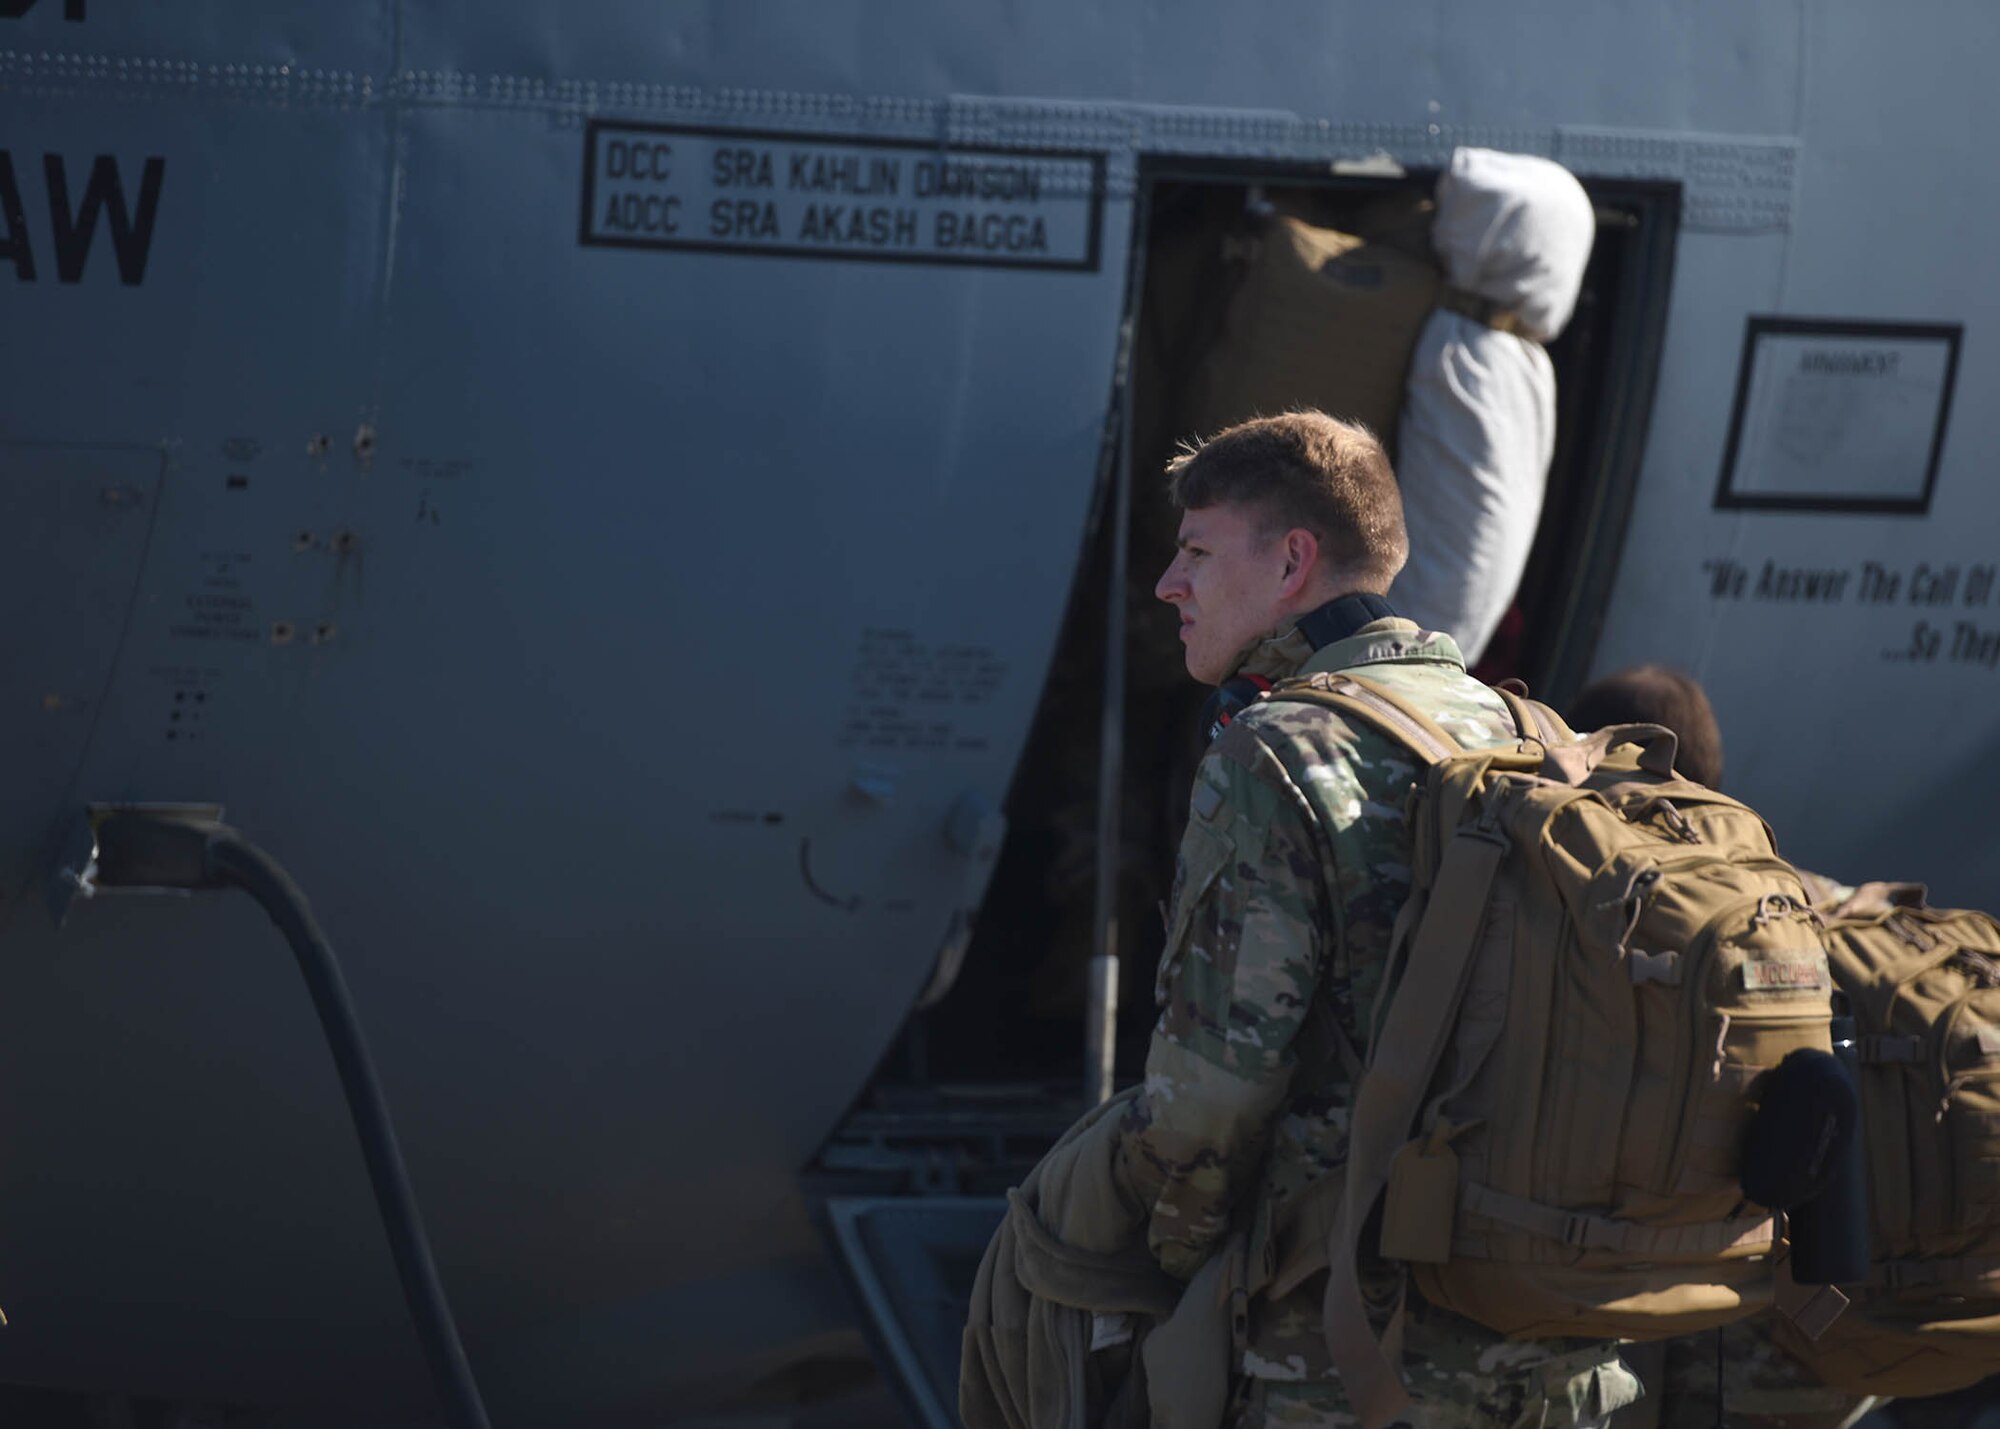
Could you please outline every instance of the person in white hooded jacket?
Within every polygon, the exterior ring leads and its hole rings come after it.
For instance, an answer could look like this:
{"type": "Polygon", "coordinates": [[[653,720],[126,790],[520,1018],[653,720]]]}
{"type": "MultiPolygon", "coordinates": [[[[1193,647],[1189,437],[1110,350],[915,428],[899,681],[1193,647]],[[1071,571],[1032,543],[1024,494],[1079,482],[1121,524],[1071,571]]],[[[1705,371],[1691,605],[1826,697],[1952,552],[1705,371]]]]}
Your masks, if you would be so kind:
{"type": "Polygon", "coordinates": [[[1514,595],[1534,541],[1555,434],[1555,377],[1543,344],[1558,336],[1572,314],[1595,238],[1594,208],[1578,181],[1558,163],[1532,156],[1461,147],[1437,185],[1433,238],[1447,281],[1440,307],[1427,322],[1412,360],[1398,430],[1398,463],[1412,555],[1390,593],[1399,610],[1424,627],[1452,634],[1470,664],[1478,661],[1514,595]]]}

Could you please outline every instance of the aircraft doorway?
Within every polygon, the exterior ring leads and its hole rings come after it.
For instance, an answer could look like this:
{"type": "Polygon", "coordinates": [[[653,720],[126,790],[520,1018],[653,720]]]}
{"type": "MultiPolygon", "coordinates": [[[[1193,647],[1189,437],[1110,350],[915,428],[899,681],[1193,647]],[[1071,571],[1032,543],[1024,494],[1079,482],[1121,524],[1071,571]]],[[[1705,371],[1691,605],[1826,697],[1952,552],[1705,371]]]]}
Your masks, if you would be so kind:
{"type": "MultiPolygon", "coordinates": [[[[1142,233],[1132,257],[1137,321],[1131,377],[1131,503],[1126,604],[1124,758],[1118,879],[1120,978],[1115,1077],[1123,1085],[1139,1074],[1153,1017],[1153,978],[1189,779],[1201,748],[1196,724],[1204,692],[1184,675],[1174,616],[1151,592],[1172,550],[1177,517],[1165,501],[1160,472],[1178,445],[1230,420],[1284,404],[1260,401],[1254,374],[1270,361],[1241,361],[1246,274],[1275,223],[1300,225],[1366,279],[1377,268],[1385,301],[1353,308],[1368,327],[1339,332],[1280,325],[1285,363],[1321,364],[1332,381],[1384,408],[1375,422],[1390,431],[1411,344],[1435,297],[1429,229],[1434,172],[1387,178],[1308,175],[1279,166],[1158,161],[1143,171],[1142,233]]],[[[959,974],[935,1005],[915,1012],[853,1116],[821,1159],[852,1171],[867,1166],[871,1191],[909,1191],[913,1164],[941,1191],[973,1194],[1007,1185],[1081,1104],[1089,959],[1093,950],[1095,843],[1104,672],[1107,575],[1110,570],[1113,451],[1037,716],[1008,798],[1009,832],[959,974]]],[[[1583,682],[1625,533],[1665,324],[1680,195],[1674,185],[1598,180],[1586,184],[1599,225],[1573,319],[1549,349],[1557,381],[1557,436],[1542,515],[1515,609],[1479,669],[1486,678],[1517,676],[1559,707],[1583,682]]]]}
{"type": "MultiPolygon", "coordinates": [[[[1428,242],[1432,172],[1391,179],[1302,176],[1271,165],[1227,170],[1163,161],[1147,173],[1134,361],[1120,906],[1121,956],[1118,1080],[1127,1083],[1139,1071],[1152,1018],[1152,980],[1162,936],[1159,902],[1166,897],[1188,781],[1200,748],[1195,727],[1203,693],[1185,677],[1172,612],[1151,597],[1152,585],[1171,554],[1177,515],[1167,507],[1159,474],[1176,448],[1257,395],[1217,366],[1232,360],[1247,259],[1272,224],[1291,219],[1321,234],[1352,235],[1381,257],[1382,283],[1393,286],[1435,259],[1428,242]]],[[[1092,882],[1102,681],[1111,501],[1101,499],[1036,723],[1009,796],[1010,833],[956,986],[935,1008],[919,1014],[884,1068],[886,1081],[1070,1090],[1082,1082],[1085,984],[1093,930],[1092,882]]],[[[1557,436],[1540,526],[1511,617],[1480,667],[1486,678],[1517,676],[1560,705],[1583,683],[1625,533],[1664,329],[1680,194],[1672,184],[1588,182],[1599,228],[1573,319],[1549,349],[1557,379],[1557,436]]],[[[1380,354],[1340,334],[1279,333],[1298,361],[1327,363],[1335,380],[1394,394],[1430,297],[1418,292],[1380,354]]]]}

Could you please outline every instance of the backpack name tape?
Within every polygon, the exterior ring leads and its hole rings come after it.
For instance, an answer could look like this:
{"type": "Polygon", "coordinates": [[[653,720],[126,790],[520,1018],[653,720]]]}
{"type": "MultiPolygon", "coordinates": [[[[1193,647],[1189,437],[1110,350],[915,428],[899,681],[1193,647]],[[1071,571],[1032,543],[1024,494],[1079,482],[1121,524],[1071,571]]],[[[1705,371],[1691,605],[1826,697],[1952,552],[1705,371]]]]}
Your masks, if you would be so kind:
{"type": "Polygon", "coordinates": [[[1830,987],[1830,974],[1825,956],[1816,954],[1807,956],[1750,959],[1742,965],[1743,986],[1748,990],[1765,991],[1806,989],[1819,990],[1830,987]]]}

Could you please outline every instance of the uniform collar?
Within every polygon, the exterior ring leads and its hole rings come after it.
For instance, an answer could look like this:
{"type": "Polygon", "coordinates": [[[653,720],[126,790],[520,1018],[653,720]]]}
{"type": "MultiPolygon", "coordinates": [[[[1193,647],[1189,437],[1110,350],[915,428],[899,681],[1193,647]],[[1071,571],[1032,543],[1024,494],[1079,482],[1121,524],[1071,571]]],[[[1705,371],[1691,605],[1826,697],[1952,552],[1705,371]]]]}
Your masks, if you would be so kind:
{"type": "Polygon", "coordinates": [[[1423,630],[1414,622],[1397,616],[1372,621],[1351,635],[1315,651],[1294,622],[1289,622],[1251,648],[1242,660],[1236,673],[1272,681],[1387,662],[1445,664],[1464,671],[1465,661],[1455,641],[1447,633],[1423,630]]]}

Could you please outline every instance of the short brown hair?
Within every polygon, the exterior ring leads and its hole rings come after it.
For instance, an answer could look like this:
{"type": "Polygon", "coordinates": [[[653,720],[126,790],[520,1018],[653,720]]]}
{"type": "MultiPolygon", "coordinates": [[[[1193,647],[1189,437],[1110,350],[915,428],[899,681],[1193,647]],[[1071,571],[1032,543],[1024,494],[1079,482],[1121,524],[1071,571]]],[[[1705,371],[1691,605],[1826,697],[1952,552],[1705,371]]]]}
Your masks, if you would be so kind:
{"type": "Polygon", "coordinates": [[[1719,787],[1723,771],[1723,748],[1719,725],[1703,688],[1693,677],[1670,667],[1649,664],[1622,669],[1587,686],[1574,700],[1568,721],[1577,730],[1591,730],[1617,724],[1639,722],[1663,725],[1678,736],[1677,772],[1711,788],[1719,787]]]}
{"type": "Polygon", "coordinates": [[[1399,491],[1383,445],[1364,424],[1335,419],[1317,411],[1301,410],[1245,422],[1224,430],[1168,464],[1169,498],[1182,510],[1228,504],[1256,509],[1270,535],[1299,527],[1313,533],[1327,556],[1330,570],[1357,589],[1383,594],[1408,558],[1408,543],[1399,491]]]}

